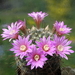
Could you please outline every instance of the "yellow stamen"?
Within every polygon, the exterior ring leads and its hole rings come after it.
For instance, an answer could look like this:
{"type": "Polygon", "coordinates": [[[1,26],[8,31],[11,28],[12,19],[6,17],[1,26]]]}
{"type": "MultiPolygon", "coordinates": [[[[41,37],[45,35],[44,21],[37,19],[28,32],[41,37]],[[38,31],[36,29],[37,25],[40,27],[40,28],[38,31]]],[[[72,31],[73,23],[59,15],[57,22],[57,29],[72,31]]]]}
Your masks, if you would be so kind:
{"type": "Polygon", "coordinates": [[[16,32],[17,31],[14,30],[10,31],[10,34],[12,34],[16,32]]]}
{"type": "Polygon", "coordinates": [[[58,45],[57,49],[59,50],[57,51],[63,51],[64,47],[62,45],[58,45]]]}
{"type": "Polygon", "coordinates": [[[43,49],[46,51],[48,51],[50,47],[48,45],[44,45],[43,49]]]}
{"type": "Polygon", "coordinates": [[[36,54],[34,57],[35,61],[38,61],[40,57],[40,56],[36,54]]]}
{"type": "Polygon", "coordinates": [[[21,51],[26,51],[26,49],[27,49],[25,45],[21,45],[20,48],[21,51]]]}
{"type": "Polygon", "coordinates": [[[64,31],[64,28],[60,28],[59,31],[64,31]]]}

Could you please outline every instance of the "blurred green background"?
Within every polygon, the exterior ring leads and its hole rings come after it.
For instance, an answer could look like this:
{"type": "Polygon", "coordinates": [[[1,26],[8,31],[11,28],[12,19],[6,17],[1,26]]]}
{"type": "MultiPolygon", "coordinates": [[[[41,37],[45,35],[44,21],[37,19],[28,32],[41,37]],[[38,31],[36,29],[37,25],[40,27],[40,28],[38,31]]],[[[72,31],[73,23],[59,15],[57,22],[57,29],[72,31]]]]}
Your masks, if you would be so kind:
{"type": "MultiPolygon", "coordinates": [[[[45,12],[49,14],[44,20],[42,24],[43,28],[44,27],[47,25],[51,26],[50,27],[51,30],[52,28],[52,27],[56,20],[59,21],[64,21],[66,26],[67,24],[69,28],[70,27],[74,29],[72,29],[72,33],[69,33],[71,34],[67,36],[69,40],[72,40],[73,41],[71,45],[72,45],[72,49],[74,50],[75,46],[75,0],[0,0],[0,34],[2,33],[2,28],[6,27],[6,26],[12,22],[14,22],[18,20],[22,20],[26,19],[27,28],[28,27],[32,27],[34,24],[35,26],[35,24],[32,18],[27,15],[29,13],[34,12],[32,11],[38,12],[36,11],[41,11],[45,12]]],[[[13,52],[11,52],[8,50],[12,47],[8,40],[4,41],[2,39],[0,35],[0,74],[1,75],[16,75],[16,69],[15,65],[14,56],[13,52]]],[[[64,58],[61,62],[63,67],[64,66],[70,66],[74,68],[75,68],[75,55],[74,53],[68,56],[69,58],[69,60],[65,60],[64,58]]]]}

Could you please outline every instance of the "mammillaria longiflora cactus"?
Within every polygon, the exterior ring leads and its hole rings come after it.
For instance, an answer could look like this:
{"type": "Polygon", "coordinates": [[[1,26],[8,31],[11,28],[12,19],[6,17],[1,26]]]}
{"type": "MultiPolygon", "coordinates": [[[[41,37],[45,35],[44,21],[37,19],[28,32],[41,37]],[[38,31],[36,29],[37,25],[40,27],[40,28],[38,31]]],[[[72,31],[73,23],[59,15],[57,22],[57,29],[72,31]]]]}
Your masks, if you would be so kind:
{"type": "Polygon", "coordinates": [[[67,58],[66,54],[70,55],[70,53],[75,53],[73,52],[75,51],[71,50],[71,46],[69,46],[71,43],[71,41],[68,41],[64,35],[65,34],[67,34],[71,32],[71,28],[67,27],[68,26],[63,24],[65,23],[62,21],[63,22],[58,22],[56,21],[54,25],[53,23],[53,29],[55,30],[51,31],[48,25],[44,28],[40,28],[40,23],[43,21],[44,17],[48,16],[48,14],[47,13],[39,12],[33,12],[28,14],[30,16],[31,16],[34,20],[36,24],[36,27],[33,26],[31,29],[27,28],[25,21],[26,20],[22,21],[20,20],[14,23],[10,23],[12,24],[8,26],[8,29],[3,29],[3,33],[1,34],[5,41],[7,39],[13,40],[13,44],[12,42],[13,47],[9,50],[12,51],[15,53],[15,58],[18,69],[18,75],[61,75],[60,60],[62,58],[68,59],[68,56],[67,58]],[[20,30],[22,33],[22,35],[19,34],[20,30]]]}

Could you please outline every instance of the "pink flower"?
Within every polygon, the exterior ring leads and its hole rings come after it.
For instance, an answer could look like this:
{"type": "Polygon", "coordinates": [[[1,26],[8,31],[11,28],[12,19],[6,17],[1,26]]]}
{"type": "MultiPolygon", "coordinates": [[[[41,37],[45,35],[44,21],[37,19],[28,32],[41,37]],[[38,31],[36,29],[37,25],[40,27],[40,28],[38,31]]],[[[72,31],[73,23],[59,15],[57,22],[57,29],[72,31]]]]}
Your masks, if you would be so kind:
{"type": "Polygon", "coordinates": [[[20,30],[23,31],[26,29],[26,23],[24,19],[24,21],[20,20],[17,21],[17,22],[20,27],[21,24],[21,26],[20,30]]]}
{"type": "Polygon", "coordinates": [[[43,13],[41,10],[40,12],[36,12],[28,13],[28,15],[32,17],[35,21],[36,22],[38,29],[41,22],[44,18],[45,17],[49,15],[47,13],[43,13]]]}
{"type": "Polygon", "coordinates": [[[70,49],[72,47],[68,45],[70,45],[72,41],[68,41],[68,39],[65,39],[65,36],[59,37],[58,38],[56,34],[54,37],[56,52],[56,55],[59,55],[63,58],[68,59],[68,56],[67,58],[66,54],[70,55],[70,53],[74,53],[74,51],[70,49]]]}
{"type": "Polygon", "coordinates": [[[26,57],[27,53],[32,51],[30,43],[31,45],[32,41],[30,40],[29,42],[29,36],[22,38],[20,35],[17,40],[13,41],[12,46],[13,44],[13,48],[10,49],[10,51],[15,51],[13,52],[17,54],[14,55],[19,56],[20,56],[21,60],[25,55],[26,57]]]}
{"type": "Polygon", "coordinates": [[[28,54],[26,59],[27,63],[27,65],[31,65],[31,69],[33,69],[35,67],[36,68],[41,67],[39,68],[43,68],[43,66],[45,63],[45,62],[47,59],[44,55],[42,51],[39,50],[35,47],[33,47],[32,50],[32,52],[28,54]]]}
{"type": "Polygon", "coordinates": [[[47,38],[47,40],[44,36],[43,38],[40,38],[40,42],[36,41],[36,43],[39,48],[39,50],[43,51],[45,55],[46,54],[47,55],[48,54],[52,56],[53,56],[54,52],[55,54],[55,49],[53,43],[50,39],[50,37],[47,38]]]}
{"type": "Polygon", "coordinates": [[[21,26],[18,26],[17,22],[13,23],[11,23],[11,26],[8,26],[8,29],[1,29],[4,31],[2,35],[1,33],[2,38],[4,38],[4,40],[9,39],[16,39],[18,36],[19,30],[21,26]]]}
{"type": "Polygon", "coordinates": [[[25,34],[27,34],[26,27],[26,23],[24,19],[24,21],[20,20],[17,21],[17,22],[19,26],[21,26],[20,30],[25,34]]]}
{"type": "Polygon", "coordinates": [[[70,33],[72,29],[73,28],[66,27],[68,26],[63,24],[65,23],[62,21],[63,22],[58,22],[56,21],[54,25],[54,27],[56,31],[57,35],[61,36],[61,35],[70,33]]]}

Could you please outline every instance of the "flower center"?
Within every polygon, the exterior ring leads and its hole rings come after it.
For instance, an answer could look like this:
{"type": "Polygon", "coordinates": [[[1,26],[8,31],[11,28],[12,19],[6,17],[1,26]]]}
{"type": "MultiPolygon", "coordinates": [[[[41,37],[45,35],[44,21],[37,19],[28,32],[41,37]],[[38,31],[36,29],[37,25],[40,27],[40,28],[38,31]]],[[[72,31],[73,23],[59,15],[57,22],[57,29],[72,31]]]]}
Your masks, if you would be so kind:
{"type": "Polygon", "coordinates": [[[48,51],[50,47],[48,45],[44,45],[43,49],[46,51],[48,51]]]}
{"type": "Polygon", "coordinates": [[[26,49],[27,49],[25,45],[21,45],[20,48],[21,51],[26,51],[26,49]]]}
{"type": "Polygon", "coordinates": [[[64,31],[64,28],[61,28],[58,30],[63,31],[64,31]]]}
{"type": "Polygon", "coordinates": [[[40,59],[40,56],[36,54],[34,57],[34,60],[37,61],[40,59]]]}
{"type": "Polygon", "coordinates": [[[62,45],[58,45],[57,49],[59,50],[57,51],[63,51],[64,47],[62,45]]]}
{"type": "Polygon", "coordinates": [[[10,33],[11,35],[16,32],[15,30],[11,30],[10,33]]]}

